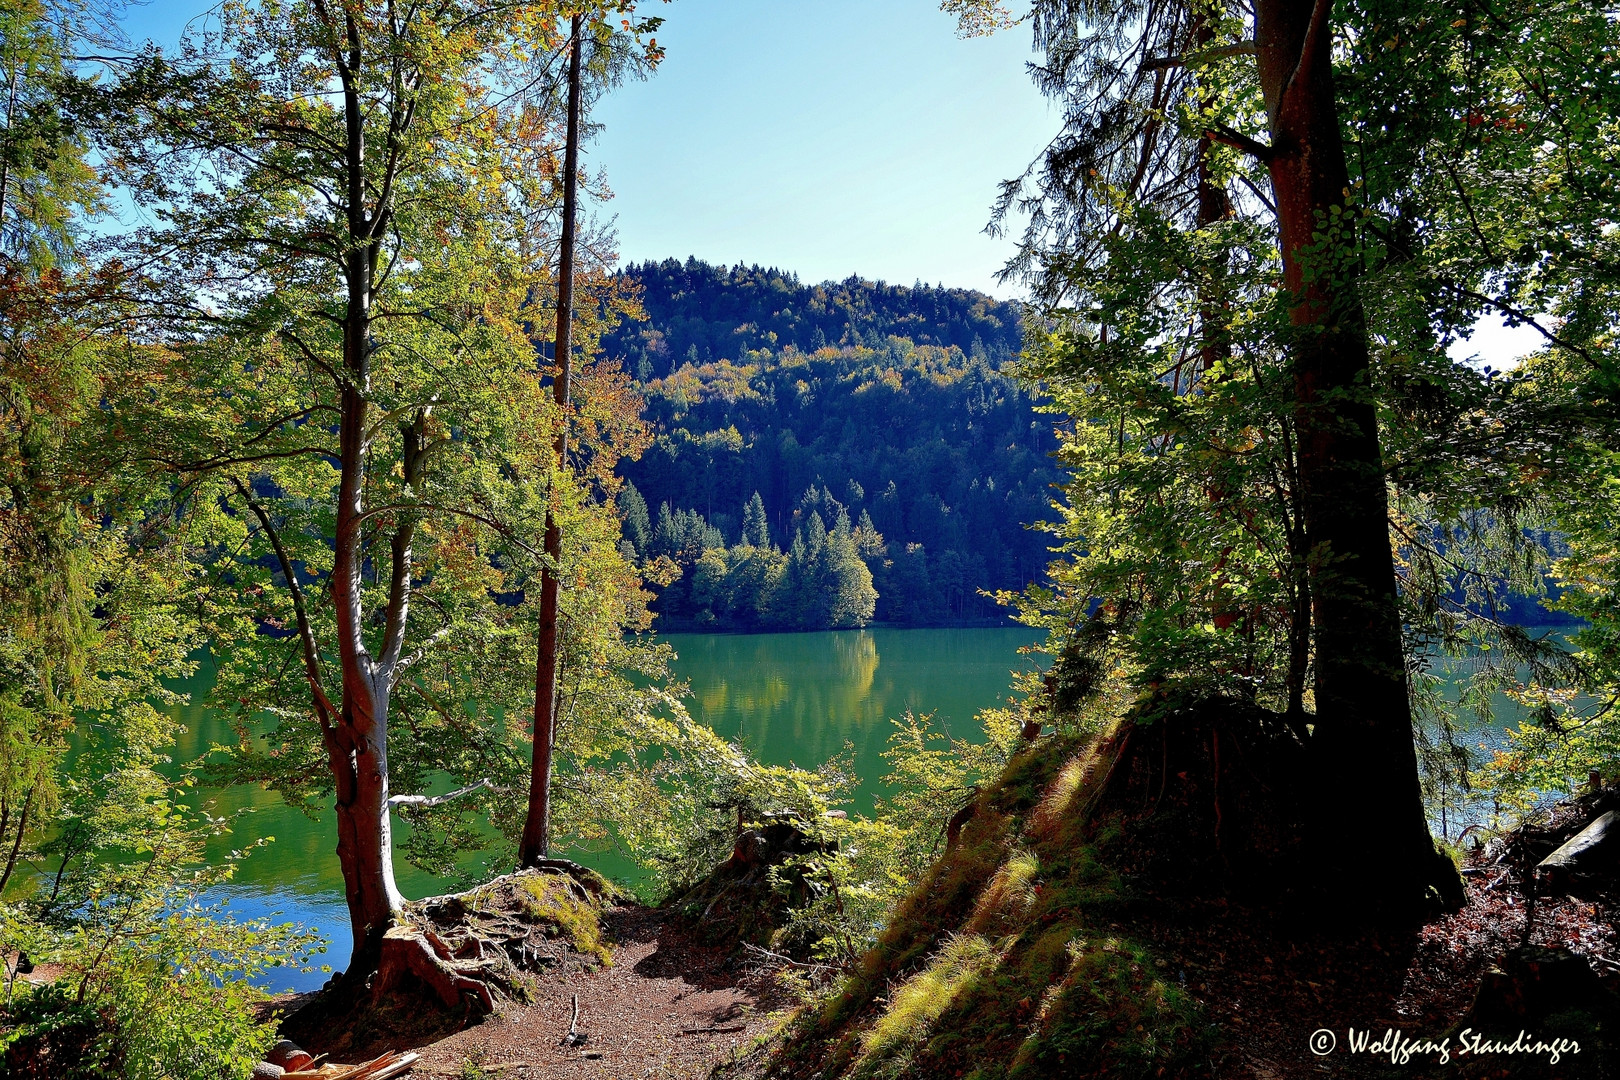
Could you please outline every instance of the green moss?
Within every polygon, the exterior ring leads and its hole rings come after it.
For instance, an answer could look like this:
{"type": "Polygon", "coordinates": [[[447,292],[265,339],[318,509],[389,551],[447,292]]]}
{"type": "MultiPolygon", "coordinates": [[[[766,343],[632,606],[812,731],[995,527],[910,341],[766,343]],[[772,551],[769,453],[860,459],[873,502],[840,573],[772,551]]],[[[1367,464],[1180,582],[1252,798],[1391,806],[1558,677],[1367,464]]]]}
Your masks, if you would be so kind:
{"type": "Polygon", "coordinates": [[[553,923],[576,952],[597,957],[606,967],[612,964],[611,949],[603,942],[597,903],[592,900],[581,900],[564,877],[550,874],[535,874],[521,879],[519,883],[525,908],[531,919],[553,923]]]}

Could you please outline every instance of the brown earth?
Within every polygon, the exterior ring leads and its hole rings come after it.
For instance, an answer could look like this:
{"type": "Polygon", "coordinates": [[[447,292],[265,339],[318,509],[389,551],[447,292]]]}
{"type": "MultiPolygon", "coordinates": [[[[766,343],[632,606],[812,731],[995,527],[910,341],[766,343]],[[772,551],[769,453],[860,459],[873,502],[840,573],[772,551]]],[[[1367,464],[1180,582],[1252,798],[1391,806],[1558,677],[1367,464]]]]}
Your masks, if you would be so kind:
{"type": "Polygon", "coordinates": [[[769,1011],[780,1004],[773,999],[770,984],[730,957],[730,950],[696,944],[659,911],[632,905],[605,910],[601,923],[612,948],[613,966],[597,970],[562,970],[537,976],[532,1004],[505,1003],[495,1015],[444,1038],[417,1046],[408,1036],[343,1052],[341,1060],[361,1061],[387,1049],[415,1049],[421,1056],[413,1076],[638,1080],[698,1078],[747,1047],[770,1028],[769,1011]],[[587,1037],[581,1045],[565,1046],[575,994],[579,1004],[578,1030],[587,1037]]]}
{"type": "MultiPolygon", "coordinates": [[[[1408,934],[1373,934],[1350,941],[1328,933],[1313,935],[1277,925],[1259,912],[1235,910],[1205,912],[1205,917],[1175,921],[1142,920],[1135,927],[1168,962],[1172,975],[1197,997],[1224,1033],[1210,1075],[1268,1080],[1329,1076],[1390,1075],[1389,1058],[1348,1051],[1348,1030],[1401,1033],[1408,1038],[1441,1040],[1467,1012],[1487,968],[1524,939],[1525,904],[1503,871],[1489,876],[1469,875],[1467,907],[1408,934]],[[1312,1034],[1323,1029],[1334,1034],[1334,1050],[1322,1056],[1310,1051],[1312,1034]]],[[[1539,898],[1530,944],[1566,948],[1586,959],[1610,991],[1620,990],[1620,945],[1606,904],[1600,899],[1558,896],[1539,898]]],[[[1438,1062],[1436,1054],[1418,1054],[1396,1071],[1409,1075],[1423,1075],[1438,1062]]]]}

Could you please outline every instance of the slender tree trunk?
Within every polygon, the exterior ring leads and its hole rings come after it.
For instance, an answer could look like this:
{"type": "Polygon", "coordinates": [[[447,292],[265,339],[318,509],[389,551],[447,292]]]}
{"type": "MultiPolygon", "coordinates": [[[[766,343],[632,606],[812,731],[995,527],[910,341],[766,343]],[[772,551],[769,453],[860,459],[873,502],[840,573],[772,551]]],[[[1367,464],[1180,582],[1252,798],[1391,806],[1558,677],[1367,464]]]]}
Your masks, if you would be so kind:
{"type": "Polygon", "coordinates": [[[34,790],[32,786],[28,791],[18,819],[17,833],[3,872],[0,872],[0,895],[2,895],[14,871],[25,836],[34,790]]]}
{"type": "MultiPolygon", "coordinates": [[[[520,843],[519,865],[532,868],[548,856],[551,837],[551,784],[555,738],[559,662],[558,629],[559,583],[556,569],[561,559],[561,531],[556,516],[555,484],[552,505],[548,509],[543,547],[549,563],[542,570],[534,711],[534,731],[528,811],[520,843]]],[[[566,467],[567,437],[567,413],[570,397],[572,308],[573,302],[575,229],[581,94],[581,15],[572,17],[567,124],[564,167],[564,201],[560,242],[556,320],[554,398],[559,408],[559,426],[555,446],[558,471],[566,467]]]]}
{"type": "Polygon", "coordinates": [[[9,191],[9,165],[11,140],[18,85],[18,72],[16,58],[12,56],[9,68],[6,114],[6,132],[2,153],[0,153],[0,228],[3,228],[6,202],[9,191]]]}
{"type": "Polygon", "coordinates": [[[1293,296],[1295,411],[1302,516],[1310,555],[1311,603],[1316,635],[1316,715],[1311,747],[1317,773],[1319,843],[1347,903],[1374,915],[1402,917],[1417,911],[1440,873],[1422,806],[1412,734],[1395,578],[1388,532],[1385,481],[1369,377],[1369,354],[1364,312],[1355,285],[1349,230],[1349,182],[1332,78],[1330,0],[1260,0],[1255,7],[1259,73],[1271,127],[1270,171],[1277,208],[1286,287],[1293,296]]]}
{"type": "MultiPolygon", "coordinates": [[[[376,968],[383,934],[392,926],[403,904],[392,867],[387,746],[388,699],[392,665],[374,660],[365,644],[362,593],[364,500],[370,352],[370,310],[380,227],[386,220],[387,207],[379,206],[368,216],[365,168],[365,122],[360,94],[362,56],[359,27],[352,18],[345,19],[346,52],[338,55],[345,100],[345,223],[350,240],[345,268],[347,303],[343,325],[343,364],[347,377],[341,391],[339,431],[339,487],[334,535],[334,559],[330,578],[342,687],[341,707],[336,722],[326,729],[326,749],[336,784],[337,852],[344,878],[354,943],[346,984],[353,986],[376,968]]],[[[391,589],[389,637],[383,651],[397,650],[393,609],[402,601],[391,589]]]]}
{"type": "MultiPolygon", "coordinates": [[[[1204,379],[1212,379],[1211,370],[1231,356],[1227,308],[1211,283],[1202,286],[1199,301],[1199,376],[1204,379]]],[[[1201,230],[1228,218],[1231,213],[1231,203],[1224,186],[1215,176],[1210,166],[1211,139],[1206,135],[1200,138],[1196,148],[1197,202],[1195,225],[1201,230]]],[[[1230,630],[1242,615],[1228,603],[1225,574],[1221,573],[1216,582],[1212,623],[1219,630],[1230,630]]],[[[1214,42],[1214,32],[1206,17],[1198,16],[1191,35],[1194,47],[1199,50],[1207,49],[1214,42]]],[[[1219,514],[1229,494],[1218,482],[1209,486],[1208,495],[1213,512],[1219,514]]],[[[1229,547],[1219,557],[1217,570],[1226,563],[1230,553],[1229,547]]],[[[1200,107],[1208,107],[1211,101],[1206,94],[1200,98],[1200,107]]]]}

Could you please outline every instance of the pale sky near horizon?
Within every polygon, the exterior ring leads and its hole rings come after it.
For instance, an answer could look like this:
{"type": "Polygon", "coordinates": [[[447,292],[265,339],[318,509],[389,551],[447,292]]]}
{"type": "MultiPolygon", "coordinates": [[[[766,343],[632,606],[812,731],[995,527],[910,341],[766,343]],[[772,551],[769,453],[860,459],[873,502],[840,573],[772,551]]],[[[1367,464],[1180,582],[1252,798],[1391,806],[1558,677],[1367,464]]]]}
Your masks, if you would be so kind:
{"type": "MultiPolygon", "coordinates": [[[[1059,118],[1031,85],[1024,65],[1032,58],[1028,27],[963,41],[935,0],[679,0],[643,3],[642,12],[666,18],[657,35],[668,56],[650,79],[620,87],[598,104],[593,117],[605,127],[585,153],[588,166],[603,169],[616,197],[594,211],[614,221],[624,262],[693,255],[711,262],[774,265],[810,282],[859,276],[907,285],[914,281],[972,288],[1010,299],[1020,290],[994,281],[1014,244],[984,234],[999,181],[1020,174],[1055,132],[1059,118]]],[[[214,6],[204,0],[156,0],[131,7],[124,23],[130,36],[174,43],[188,21],[214,6]]],[[[1450,354],[1502,367],[1538,344],[1538,334],[1526,326],[1510,331],[1490,317],[1450,354]]]]}

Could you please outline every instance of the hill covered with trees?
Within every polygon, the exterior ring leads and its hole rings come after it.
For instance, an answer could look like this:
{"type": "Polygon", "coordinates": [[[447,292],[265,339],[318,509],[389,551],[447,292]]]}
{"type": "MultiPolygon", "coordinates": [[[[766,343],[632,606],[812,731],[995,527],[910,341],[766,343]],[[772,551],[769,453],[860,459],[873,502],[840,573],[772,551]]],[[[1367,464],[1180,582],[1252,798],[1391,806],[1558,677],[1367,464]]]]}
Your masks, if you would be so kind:
{"type": "Polygon", "coordinates": [[[1057,447],[1050,423],[1037,414],[1038,399],[1006,370],[1021,342],[1019,306],[960,289],[891,286],[857,279],[808,287],[776,269],[715,267],[691,259],[630,267],[624,274],[641,287],[647,322],[626,324],[604,339],[604,352],[645,375],[642,386],[654,442],[639,461],[623,463],[626,542],[643,560],[665,555],[682,570],[656,604],[664,628],[811,629],[862,625],[869,620],[921,625],[994,617],[998,608],[980,590],[1020,589],[1037,577],[1049,558],[1046,534],[1026,527],[1047,515],[1052,486],[1062,479],[1049,454],[1057,447]]]}
{"type": "Polygon", "coordinates": [[[1020,306],[970,290],[916,285],[907,288],[852,276],[844,281],[805,285],[792,272],[757,266],[716,266],[691,257],[629,265],[618,275],[637,289],[648,317],[645,322],[624,322],[602,339],[604,353],[623,359],[628,371],[644,382],[671,374],[685,364],[698,366],[724,358],[742,363],[748,352],[794,348],[807,353],[831,346],[883,346],[891,336],[923,344],[954,348],[998,366],[1018,353],[1022,343],[1020,306]]]}

